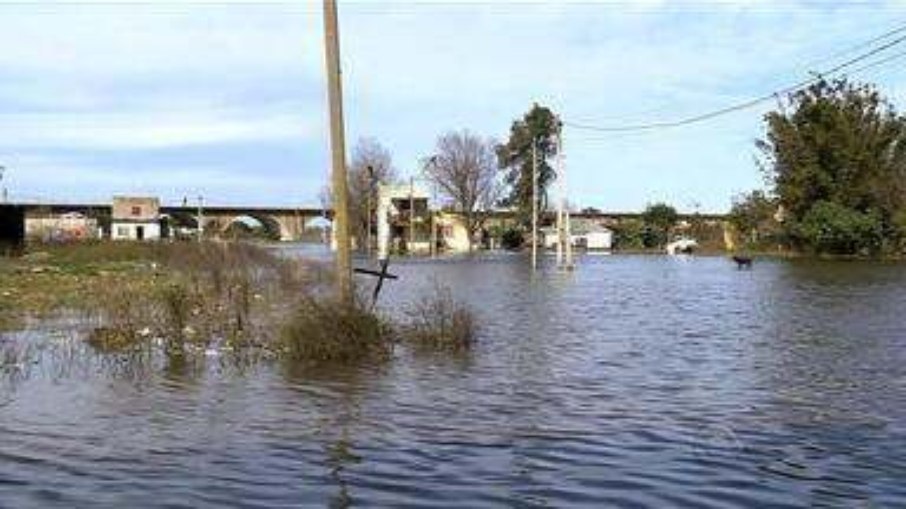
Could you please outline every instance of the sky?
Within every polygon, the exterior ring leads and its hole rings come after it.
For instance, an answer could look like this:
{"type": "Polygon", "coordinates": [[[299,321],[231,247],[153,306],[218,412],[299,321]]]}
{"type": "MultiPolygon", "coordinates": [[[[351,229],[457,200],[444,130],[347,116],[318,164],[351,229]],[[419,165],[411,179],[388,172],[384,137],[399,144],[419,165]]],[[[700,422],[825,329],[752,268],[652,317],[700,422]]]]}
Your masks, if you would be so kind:
{"type": "MultiPolygon", "coordinates": [[[[3,182],[12,201],[108,203],[114,194],[155,195],[172,204],[204,196],[205,203],[223,205],[314,206],[330,172],[321,1],[114,0],[110,1],[0,0],[0,165],[6,167],[3,182]]],[[[431,154],[439,134],[463,129],[504,142],[511,124],[536,102],[554,109],[567,122],[610,126],[679,119],[776,91],[868,49],[857,45],[906,24],[906,0],[873,1],[717,0],[604,0],[596,2],[452,1],[367,2],[339,0],[342,63],[348,151],[363,137],[375,138],[390,150],[400,176],[419,175],[419,161],[431,154]]],[[[569,202],[610,211],[634,211],[663,200],[684,211],[723,212],[738,193],[764,186],[753,141],[763,135],[763,115],[778,105],[769,103],[687,127],[639,133],[598,133],[565,128],[564,147],[569,202]]],[[[872,82],[901,110],[906,112],[906,60],[906,56],[854,74],[852,78],[872,82]]],[[[906,51],[906,42],[873,59],[906,51]]]]}

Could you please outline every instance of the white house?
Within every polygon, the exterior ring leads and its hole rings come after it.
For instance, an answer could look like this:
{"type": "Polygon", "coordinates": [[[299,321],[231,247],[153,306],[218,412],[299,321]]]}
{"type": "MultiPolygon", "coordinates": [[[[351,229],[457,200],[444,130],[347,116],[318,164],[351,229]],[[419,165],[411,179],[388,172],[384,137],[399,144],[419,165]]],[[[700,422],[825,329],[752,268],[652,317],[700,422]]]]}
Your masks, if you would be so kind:
{"type": "MultiPolygon", "coordinates": [[[[571,230],[570,241],[572,246],[576,248],[596,251],[612,249],[613,239],[613,232],[607,227],[592,221],[575,219],[571,223],[571,230]]],[[[556,228],[550,227],[541,229],[543,244],[546,248],[552,249],[556,247],[559,241],[558,234],[556,228]]]]}
{"type": "Polygon", "coordinates": [[[404,250],[410,253],[422,252],[426,253],[431,251],[433,216],[429,208],[429,198],[427,193],[412,184],[396,185],[382,185],[378,186],[377,221],[377,239],[379,258],[386,258],[391,250],[404,250]]]}
{"type": "Polygon", "coordinates": [[[161,236],[160,199],[144,197],[120,197],[113,198],[113,206],[111,226],[111,240],[158,240],[161,236]]]}

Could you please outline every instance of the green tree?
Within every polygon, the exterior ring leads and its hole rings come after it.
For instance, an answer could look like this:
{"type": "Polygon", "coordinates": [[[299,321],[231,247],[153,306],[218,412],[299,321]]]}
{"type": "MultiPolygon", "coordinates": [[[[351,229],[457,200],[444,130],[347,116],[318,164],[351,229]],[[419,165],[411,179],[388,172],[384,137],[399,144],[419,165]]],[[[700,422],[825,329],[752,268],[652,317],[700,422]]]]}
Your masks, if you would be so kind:
{"type": "Polygon", "coordinates": [[[757,190],[736,197],[731,208],[728,219],[746,242],[755,243],[766,233],[774,233],[777,223],[774,217],[777,211],[777,200],[768,196],[764,191],[757,190]]]}
{"type": "Polygon", "coordinates": [[[852,84],[843,79],[830,82],[822,80],[807,88],[793,93],[781,109],[766,115],[766,137],[756,143],[762,154],[761,165],[786,215],[785,224],[794,241],[802,247],[838,251],[845,246],[855,251],[874,241],[874,229],[857,227],[865,217],[874,217],[879,222],[884,240],[893,241],[906,234],[896,227],[896,219],[906,207],[906,120],[870,85],[852,84]],[[860,232],[870,236],[859,242],[825,242],[825,236],[816,236],[819,219],[841,221],[854,227],[850,232],[860,232]],[[820,203],[824,203],[819,210],[812,210],[820,203]],[[802,224],[808,216],[809,224],[802,224]]]}
{"type": "Polygon", "coordinates": [[[536,144],[538,168],[539,215],[546,210],[548,202],[547,187],[556,177],[555,169],[547,161],[556,154],[557,147],[556,138],[559,127],[559,120],[551,110],[535,103],[530,111],[525,114],[523,118],[513,122],[508,141],[496,147],[499,166],[504,172],[504,181],[507,191],[502,201],[503,206],[516,207],[522,224],[526,225],[531,221],[533,177],[532,145],[534,140],[536,144]]]}
{"type": "Polygon", "coordinates": [[[621,221],[613,227],[614,235],[614,244],[617,249],[640,249],[645,247],[645,225],[640,219],[626,219],[621,221]]]}
{"type": "Polygon", "coordinates": [[[670,231],[676,223],[679,217],[675,208],[665,203],[649,204],[642,214],[642,220],[645,225],[645,232],[643,236],[645,247],[659,247],[665,245],[668,240],[670,231]]]}

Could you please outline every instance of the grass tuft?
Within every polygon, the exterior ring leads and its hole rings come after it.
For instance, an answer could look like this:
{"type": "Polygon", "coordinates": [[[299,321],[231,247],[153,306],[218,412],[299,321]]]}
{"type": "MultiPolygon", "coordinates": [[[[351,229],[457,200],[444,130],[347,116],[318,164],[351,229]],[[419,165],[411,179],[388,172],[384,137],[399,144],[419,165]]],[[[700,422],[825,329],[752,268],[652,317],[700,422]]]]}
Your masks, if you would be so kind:
{"type": "Polygon", "coordinates": [[[408,320],[404,336],[409,342],[418,348],[445,351],[462,351],[469,350],[473,345],[476,334],[476,327],[473,313],[470,308],[454,299],[451,291],[447,288],[437,284],[432,294],[414,304],[408,312],[408,320]]]}

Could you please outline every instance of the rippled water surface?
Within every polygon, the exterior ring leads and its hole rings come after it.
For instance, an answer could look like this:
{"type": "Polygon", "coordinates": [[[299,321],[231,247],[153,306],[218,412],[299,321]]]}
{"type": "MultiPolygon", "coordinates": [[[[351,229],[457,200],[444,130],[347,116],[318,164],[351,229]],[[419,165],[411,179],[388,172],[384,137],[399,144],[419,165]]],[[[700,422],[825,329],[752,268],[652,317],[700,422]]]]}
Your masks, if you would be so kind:
{"type": "Polygon", "coordinates": [[[50,325],[42,332],[3,337],[5,344],[31,342],[53,352],[54,362],[7,368],[0,388],[0,507],[294,507],[303,506],[546,507],[906,507],[906,265],[873,263],[758,261],[752,271],[738,271],[727,259],[614,256],[586,257],[574,274],[546,268],[533,278],[521,256],[493,256],[474,261],[459,259],[395,262],[400,281],[389,283],[384,305],[394,311],[440,281],[476,308],[481,326],[479,345],[466,356],[435,356],[399,351],[397,359],[383,368],[294,373],[265,365],[242,370],[212,366],[199,376],[174,367],[143,375],[65,362],[68,340],[50,325]]]}

